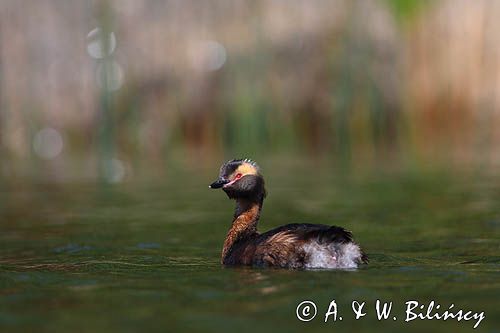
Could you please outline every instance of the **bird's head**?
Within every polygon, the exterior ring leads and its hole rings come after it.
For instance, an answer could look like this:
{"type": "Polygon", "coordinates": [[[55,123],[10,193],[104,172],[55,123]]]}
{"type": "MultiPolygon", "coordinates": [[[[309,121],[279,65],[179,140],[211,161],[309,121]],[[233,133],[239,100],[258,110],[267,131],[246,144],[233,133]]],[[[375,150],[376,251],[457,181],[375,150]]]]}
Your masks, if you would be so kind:
{"type": "Polygon", "coordinates": [[[209,186],[210,188],[215,189],[222,188],[231,199],[240,199],[238,198],[253,200],[257,201],[262,200],[265,195],[264,180],[260,172],[260,168],[256,163],[249,159],[235,159],[227,162],[221,166],[218,179],[209,186]]]}

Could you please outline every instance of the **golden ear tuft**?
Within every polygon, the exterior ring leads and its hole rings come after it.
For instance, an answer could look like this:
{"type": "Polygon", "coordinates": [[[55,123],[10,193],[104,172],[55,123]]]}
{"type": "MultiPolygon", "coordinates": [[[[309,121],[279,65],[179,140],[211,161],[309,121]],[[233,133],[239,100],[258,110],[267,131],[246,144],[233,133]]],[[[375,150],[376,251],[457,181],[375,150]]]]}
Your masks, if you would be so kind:
{"type": "Polygon", "coordinates": [[[258,172],[257,168],[252,165],[248,163],[243,163],[236,169],[235,173],[240,173],[243,175],[256,175],[258,172]]]}
{"type": "Polygon", "coordinates": [[[255,175],[259,173],[260,169],[258,165],[253,161],[249,159],[242,159],[241,162],[242,162],[235,172],[240,173],[243,175],[249,175],[247,174],[255,175]]]}

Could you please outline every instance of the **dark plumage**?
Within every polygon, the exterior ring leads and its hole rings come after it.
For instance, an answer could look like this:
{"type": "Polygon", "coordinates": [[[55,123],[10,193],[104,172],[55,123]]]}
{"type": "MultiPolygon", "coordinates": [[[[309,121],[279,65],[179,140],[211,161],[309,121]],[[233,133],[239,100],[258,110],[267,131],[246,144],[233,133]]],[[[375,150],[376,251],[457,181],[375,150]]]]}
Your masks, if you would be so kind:
{"type": "Polygon", "coordinates": [[[367,257],[352,238],[352,234],[341,227],[318,224],[288,224],[261,234],[257,233],[257,225],[266,193],[264,180],[256,163],[247,159],[230,160],[220,168],[219,177],[215,182],[211,184],[209,188],[222,188],[230,199],[236,199],[236,207],[232,224],[224,243],[221,262],[226,265],[238,265],[271,266],[287,268],[355,268],[359,264],[368,262],[367,257]]]}

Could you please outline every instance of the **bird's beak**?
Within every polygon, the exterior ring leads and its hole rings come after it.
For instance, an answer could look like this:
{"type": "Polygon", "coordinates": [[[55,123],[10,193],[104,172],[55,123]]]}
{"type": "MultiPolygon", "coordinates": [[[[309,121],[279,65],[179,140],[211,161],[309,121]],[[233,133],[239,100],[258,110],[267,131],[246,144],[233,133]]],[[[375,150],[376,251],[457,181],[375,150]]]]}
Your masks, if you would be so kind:
{"type": "Polygon", "coordinates": [[[214,182],[208,186],[212,189],[217,189],[222,187],[226,184],[230,182],[229,181],[222,178],[220,178],[214,182]]]}

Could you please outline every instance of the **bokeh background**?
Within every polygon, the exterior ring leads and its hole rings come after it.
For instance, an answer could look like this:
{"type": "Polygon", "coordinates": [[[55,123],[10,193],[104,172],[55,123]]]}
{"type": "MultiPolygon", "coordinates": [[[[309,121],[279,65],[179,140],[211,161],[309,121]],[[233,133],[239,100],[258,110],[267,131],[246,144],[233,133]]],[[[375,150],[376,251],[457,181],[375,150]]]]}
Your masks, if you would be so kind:
{"type": "Polygon", "coordinates": [[[403,321],[404,301],[412,299],[419,301],[487,313],[478,330],[497,333],[500,326],[500,172],[500,1],[476,0],[216,0],[143,1],[139,0],[0,0],[0,332],[227,332],[290,332],[343,330],[378,332],[471,332],[474,323],[465,321],[403,321]],[[353,271],[298,271],[221,267],[220,252],[235,205],[220,192],[208,190],[223,160],[251,157],[262,167],[268,193],[259,224],[261,232],[292,222],[335,224],[351,230],[370,258],[370,264],[353,271]],[[349,315],[351,300],[366,301],[371,310],[376,299],[393,301],[399,320],[378,321],[372,310],[363,321],[349,315]],[[307,298],[317,302],[321,314],[309,325],[295,319],[295,306],[307,298]],[[324,323],[322,318],[331,300],[336,299],[345,316],[342,323],[324,323]]]}
{"type": "Polygon", "coordinates": [[[3,179],[70,180],[100,180],[115,183],[147,177],[158,178],[174,173],[176,167],[214,167],[226,158],[247,157],[263,160],[287,156],[294,160],[315,160],[348,170],[372,170],[376,168],[420,168],[435,165],[452,169],[479,166],[483,171],[495,169],[500,159],[500,34],[500,4],[495,1],[444,0],[440,1],[396,0],[364,1],[148,1],[31,1],[3,0],[0,4],[0,169],[3,179]]]}

